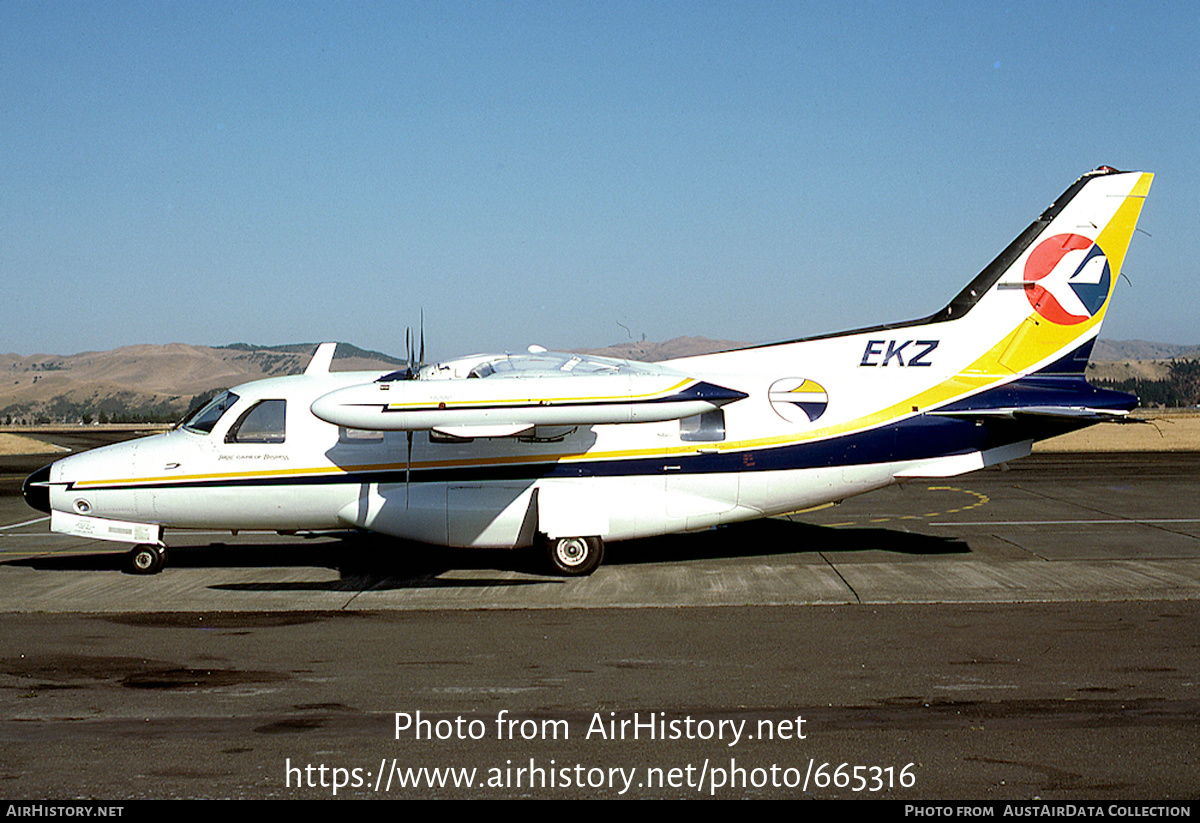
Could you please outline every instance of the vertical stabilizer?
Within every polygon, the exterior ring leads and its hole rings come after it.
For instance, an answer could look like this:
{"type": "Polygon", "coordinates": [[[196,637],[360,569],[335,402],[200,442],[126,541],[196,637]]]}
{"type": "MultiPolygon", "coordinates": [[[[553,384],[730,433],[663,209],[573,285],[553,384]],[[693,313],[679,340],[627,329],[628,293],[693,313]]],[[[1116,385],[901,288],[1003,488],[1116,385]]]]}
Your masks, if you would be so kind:
{"type": "Polygon", "coordinates": [[[983,374],[1026,374],[1068,357],[1073,368],[1081,352],[1085,361],[1103,320],[1153,175],[1141,172],[1121,172],[1103,166],[1079,179],[938,315],[930,321],[960,320],[978,326],[978,333],[987,337],[979,343],[992,343],[971,371],[983,374]]]}

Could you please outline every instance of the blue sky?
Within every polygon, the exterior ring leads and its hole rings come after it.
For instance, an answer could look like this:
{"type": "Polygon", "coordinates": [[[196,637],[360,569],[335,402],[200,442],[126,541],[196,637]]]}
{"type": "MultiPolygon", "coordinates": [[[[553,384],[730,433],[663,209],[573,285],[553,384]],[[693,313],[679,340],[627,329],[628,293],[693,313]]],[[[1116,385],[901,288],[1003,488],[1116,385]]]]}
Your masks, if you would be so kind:
{"type": "Polygon", "coordinates": [[[1079,175],[1101,163],[1158,174],[1128,261],[1103,333],[1108,338],[1200,343],[1200,179],[1200,7],[1190,3],[738,3],[633,2],[139,3],[9,2],[0,4],[0,352],[66,354],[139,343],[279,343],[336,339],[398,353],[423,308],[432,358],[489,350],[601,346],[632,337],[660,340],[687,334],[760,342],[924,316],[941,306],[1079,175]]]}

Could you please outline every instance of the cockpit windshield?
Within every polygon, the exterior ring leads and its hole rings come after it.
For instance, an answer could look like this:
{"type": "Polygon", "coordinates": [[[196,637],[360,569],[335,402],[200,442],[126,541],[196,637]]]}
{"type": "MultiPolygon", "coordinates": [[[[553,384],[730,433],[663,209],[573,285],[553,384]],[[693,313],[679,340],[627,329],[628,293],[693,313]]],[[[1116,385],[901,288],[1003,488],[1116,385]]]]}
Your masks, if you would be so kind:
{"type": "Polygon", "coordinates": [[[200,434],[209,434],[223,414],[237,402],[240,397],[232,392],[226,390],[214,398],[186,420],[183,424],[184,429],[200,434]]]}

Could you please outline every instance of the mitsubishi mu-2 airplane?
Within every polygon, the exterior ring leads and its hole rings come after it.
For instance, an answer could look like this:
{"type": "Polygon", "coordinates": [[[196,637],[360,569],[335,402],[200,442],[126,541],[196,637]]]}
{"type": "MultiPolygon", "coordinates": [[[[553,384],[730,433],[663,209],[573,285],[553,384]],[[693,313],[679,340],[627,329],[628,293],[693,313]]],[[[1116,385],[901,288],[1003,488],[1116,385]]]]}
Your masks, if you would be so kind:
{"type": "Polygon", "coordinates": [[[169,432],[65,457],[29,476],[22,491],[31,505],[50,514],[51,531],[133,544],[127,562],[135,573],[161,571],[170,530],[269,530],[283,532],[359,529],[439,546],[510,548],[540,546],[559,575],[588,575],[601,563],[605,542],[694,530],[791,513],[912,479],[954,476],[1025,456],[1035,441],[1125,415],[1138,404],[1136,396],[1089,386],[1084,374],[1153,176],[1101,167],[1081,177],[941,310],[925,319],[654,363],[548,352],[534,345],[526,353],[471,356],[387,373],[330,372],[334,344],[322,344],[303,374],[256,381],[225,391],[169,432]]]}

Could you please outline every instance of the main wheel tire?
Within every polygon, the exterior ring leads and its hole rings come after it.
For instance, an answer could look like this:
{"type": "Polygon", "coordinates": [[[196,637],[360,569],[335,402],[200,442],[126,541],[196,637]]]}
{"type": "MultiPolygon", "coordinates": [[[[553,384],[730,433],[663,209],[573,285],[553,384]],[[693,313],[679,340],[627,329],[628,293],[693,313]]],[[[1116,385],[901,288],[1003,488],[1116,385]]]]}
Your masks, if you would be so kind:
{"type": "Polygon", "coordinates": [[[150,575],[159,573],[164,567],[166,562],[166,548],[150,544],[139,544],[129,551],[127,558],[127,568],[131,573],[141,575],[150,575]]]}
{"type": "Polygon", "coordinates": [[[603,541],[598,537],[560,537],[546,540],[547,556],[554,571],[563,576],[589,576],[603,561],[603,541]]]}

